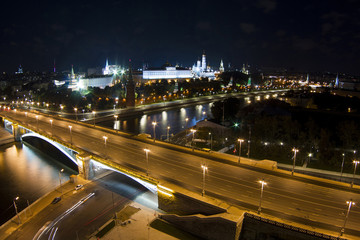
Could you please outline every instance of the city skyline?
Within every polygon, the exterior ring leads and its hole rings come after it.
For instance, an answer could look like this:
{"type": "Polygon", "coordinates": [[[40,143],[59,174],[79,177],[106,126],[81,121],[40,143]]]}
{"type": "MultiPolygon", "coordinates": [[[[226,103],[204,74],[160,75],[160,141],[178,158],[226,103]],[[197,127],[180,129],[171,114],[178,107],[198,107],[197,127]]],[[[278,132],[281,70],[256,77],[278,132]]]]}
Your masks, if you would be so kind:
{"type": "Polygon", "coordinates": [[[256,67],[275,67],[298,71],[321,71],[342,72],[358,75],[359,58],[357,58],[360,48],[358,44],[360,22],[358,17],[359,3],[349,0],[340,3],[336,1],[298,2],[289,2],[281,0],[259,0],[257,1],[229,1],[218,4],[210,4],[204,1],[183,1],[175,6],[164,1],[158,2],[134,1],[130,3],[118,1],[111,1],[101,5],[92,1],[68,3],[42,3],[18,2],[5,4],[1,27],[0,72],[15,72],[21,63],[25,71],[51,71],[55,58],[57,70],[69,69],[72,64],[81,70],[102,65],[106,57],[116,64],[125,65],[130,58],[136,66],[147,62],[152,66],[160,66],[167,61],[174,64],[178,63],[187,66],[192,66],[205,49],[210,66],[218,67],[222,58],[226,69],[229,64],[239,69],[244,62],[256,67]]]}

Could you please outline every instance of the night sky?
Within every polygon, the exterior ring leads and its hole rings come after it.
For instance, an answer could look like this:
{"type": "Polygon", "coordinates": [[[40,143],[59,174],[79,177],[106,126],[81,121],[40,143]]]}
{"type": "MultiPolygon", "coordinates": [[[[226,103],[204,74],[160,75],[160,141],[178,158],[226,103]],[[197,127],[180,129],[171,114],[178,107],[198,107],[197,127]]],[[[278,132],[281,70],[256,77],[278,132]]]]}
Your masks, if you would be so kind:
{"type": "Polygon", "coordinates": [[[259,67],[281,67],[297,71],[324,71],[350,73],[360,75],[360,3],[356,0],[316,0],[312,1],[272,0],[220,1],[142,1],[138,0],[120,1],[12,1],[1,6],[1,23],[0,72],[15,72],[20,63],[25,71],[51,71],[55,58],[58,71],[69,70],[73,63],[75,71],[85,71],[91,67],[104,66],[107,57],[110,64],[124,64],[131,58],[135,66],[140,67],[144,61],[154,67],[160,66],[168,60],[172,64],[178,63],[186,68],[192,66],[205,50],[210,65],[217,69],[222,57],[226,67],[230,61],[232,66],[239,68],[244,63],[259,67]]]}

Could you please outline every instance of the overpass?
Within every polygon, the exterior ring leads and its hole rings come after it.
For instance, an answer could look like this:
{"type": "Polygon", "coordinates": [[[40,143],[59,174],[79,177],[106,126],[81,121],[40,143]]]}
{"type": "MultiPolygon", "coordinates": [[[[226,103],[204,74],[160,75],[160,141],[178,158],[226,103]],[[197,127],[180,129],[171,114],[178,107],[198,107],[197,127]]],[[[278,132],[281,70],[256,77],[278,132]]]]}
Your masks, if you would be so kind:
{"type": "MultiPolygon", "coordinates": [[[[174,146],[158,141],[154,144],[152,140],[139,138],[123,133],[72,121],[68,121],[32,114],[17,113],[9,110],[0,113],[7,128],[11,126],[15,139],[19,139],[19,135],[34,134],[29,136],[40,136],[60,145],[65,149],[74,153],[76,160],[79,165],[79,172],[86,178],[93,177],[98,168],[106,169],[114,169],[136,180],[147,184],[158,192],[159,200],[159,206],[166,207],[169,199],[176,195],[175,188],[186,189],[197,194],[199,199],[206,199],[199,194],[205,189],[205,195],[221,199],[229,203],[251,211],[256,212],[258,206],[260,191],[258,180],[263,178],[268,182],[268,186],[265,190],[263,200],[262,213],[279,217],[286,220],[338,232],[344,222],[346,207],[346,201],[350,199],[359,200],[359,188],[350,189],[347,185],[316,184],[312,181],[302,181],[297,175],[293,176],[285,173],[280,173],[275,169],[266,170],[253,168],[236,164],[238,157],[217,155],[195,151],[193,155],[190,149],[174,146]],[[208,172],[203,172],[201,168],[203,164],[207,166],[208,172]],[[150,149],[147,159],[144,151],[145,148],[150,149]],[[72,126],[70,131],[68,125],[72,126]]],[[[354,207],[348,219],[346,233],[360,236],[357,224],[360,220],[360,211],[354,207]]],[[[249,160],[257,165],[262,163],[258,161],[249,160]]]]}

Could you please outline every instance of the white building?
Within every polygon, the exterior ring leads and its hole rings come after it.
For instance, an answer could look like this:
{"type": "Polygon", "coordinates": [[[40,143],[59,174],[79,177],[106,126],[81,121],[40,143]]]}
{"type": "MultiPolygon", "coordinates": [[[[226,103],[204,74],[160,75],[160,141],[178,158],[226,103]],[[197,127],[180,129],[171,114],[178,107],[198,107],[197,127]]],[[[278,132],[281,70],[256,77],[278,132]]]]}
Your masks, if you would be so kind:
{"type": "Polygon", "coordinates": [[[204,78],[215,79],[215,73],[211,67],[206,65],[206,58],[205,51],[202,56],[202,61],[198,60],[196,64],[193,65],[192,70],[194,77],[199,78],[204,78]]]}
{"type": "Polygon", "coordinates": [[[170,65],[172,64],[166,63],[165,65],[160,68],[153,68],[143,69],[143,78],[144,80],[165,79],[175,79],[173,80],[180,79],[189,79],[193,78],[193,74],[191,70],[186,68],[178,67],[174,67],[170,65]]]}

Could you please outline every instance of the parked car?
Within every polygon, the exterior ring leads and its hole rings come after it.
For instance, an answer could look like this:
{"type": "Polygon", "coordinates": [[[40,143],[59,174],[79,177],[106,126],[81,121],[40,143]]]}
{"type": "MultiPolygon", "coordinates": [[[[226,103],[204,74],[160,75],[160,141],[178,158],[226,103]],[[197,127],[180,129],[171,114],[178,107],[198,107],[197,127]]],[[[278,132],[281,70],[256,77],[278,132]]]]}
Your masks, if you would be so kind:
{"type": "Polygon", "coordinates": [[[83,188],[83,186],[84,185],[80,184],[76,186],[75,189],[75,190],[79,190],[83,188]]]}
{"type": "Polygon", "coordinates": [[[61,199],[61,197],[55,197],[52,202],[52,204],[54,204],[58,203],[61,199]]]}

